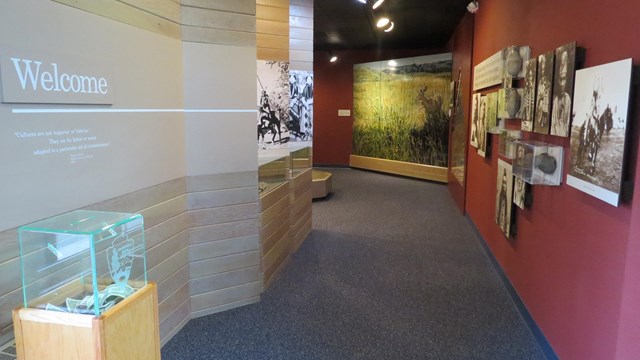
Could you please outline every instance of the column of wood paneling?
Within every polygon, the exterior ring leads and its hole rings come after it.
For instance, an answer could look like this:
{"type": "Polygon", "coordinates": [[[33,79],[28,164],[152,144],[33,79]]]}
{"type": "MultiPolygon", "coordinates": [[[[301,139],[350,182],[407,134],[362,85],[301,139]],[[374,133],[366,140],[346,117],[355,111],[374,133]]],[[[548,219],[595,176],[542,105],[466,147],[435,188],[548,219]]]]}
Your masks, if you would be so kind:
{"type": "Polygon", "coordinates": [[[120,22],[139,28],[168,36],[178,39],[181,37],[180,20],[180,3],[174,0],[52,0],[54,1],[120,22]]]}
{"type": "Polygon", "coordinates": [[[260,60],[266,60],[289,61],[289,0],[256,0],[256,35],[257,57],[260,60]]]}
{"type": "Polygon", "coordinates": [[[313,10],[313,0],[291,0],[290,9],[290,69],[294,70],[313,71],[313,19],[314,15],[313,10]]]}
{"type": "Polygon", "coordinates": [[[181,9],[182,37],[183,41],[236,46],[256,46],[256,4],[254,0],[181,0],[181,9]]]}

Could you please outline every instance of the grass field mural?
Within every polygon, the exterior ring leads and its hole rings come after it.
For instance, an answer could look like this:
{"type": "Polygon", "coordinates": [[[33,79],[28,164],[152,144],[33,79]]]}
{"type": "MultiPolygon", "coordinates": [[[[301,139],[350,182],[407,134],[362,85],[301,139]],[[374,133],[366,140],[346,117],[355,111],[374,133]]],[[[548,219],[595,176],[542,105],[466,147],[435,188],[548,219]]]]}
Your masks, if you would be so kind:
{"type": "Polygon", "coordinates": [[[447,166],[448,146],[448,130],[449,88],[451,80],[451,54],[443,54],[396,60],[397,65],[391,67],[386,61],[354,65],[354,100],[353,153],[357,155],[437,166],[447,166]]]}

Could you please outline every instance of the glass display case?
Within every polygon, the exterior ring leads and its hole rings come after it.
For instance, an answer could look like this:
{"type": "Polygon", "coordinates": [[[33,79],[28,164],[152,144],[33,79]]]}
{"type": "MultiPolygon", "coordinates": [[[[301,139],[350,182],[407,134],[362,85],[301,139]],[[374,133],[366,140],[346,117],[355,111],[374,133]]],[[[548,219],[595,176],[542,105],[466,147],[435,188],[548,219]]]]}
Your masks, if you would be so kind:
{"type": "Polygon", "coordinates": [[[285,156],[284,157],[264,158],[259,158],[260,162],[258,173],[258,179],[259,183],[258,185],[259,195],[262,196],[277,187],[289,179],[289,157],[285,156]]]}
{"type": "Polygon", "coordinates": [[[515,141],[516,151],[515,158],[513,162],[513,174],[528,183],[534,185],[546,185],[557,186],[561,184],[563,157],[563,149],[561,146],[553,145],[538,141],[515,141]]]}
{"type": "Polygon", "coordinates": [[[310,147],[305,147],[298,150],[292,151],[290,156],[291,160],[291,171],[292,177],[312,167],[312,151],[310,147]]]}
{"type": "Polygon", "coordinates": [[[143,217],[138,214],[82,210],[78,210],[20,227],[18,231],[24,302],[25,308],[33,308],[83,314],[99,315],[147,284],[145,243],[143,217]]]}

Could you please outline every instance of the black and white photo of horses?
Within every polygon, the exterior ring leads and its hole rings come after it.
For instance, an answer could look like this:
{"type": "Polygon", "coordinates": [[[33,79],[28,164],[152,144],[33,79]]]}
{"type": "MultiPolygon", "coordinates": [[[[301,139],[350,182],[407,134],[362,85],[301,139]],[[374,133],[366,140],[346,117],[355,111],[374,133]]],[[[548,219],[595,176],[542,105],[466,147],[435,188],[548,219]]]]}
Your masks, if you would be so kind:
{"type": "Polygon", "coordinates": [[[289,130],[291,141],[311,141],[313,133],[313,73],[311,72],[296,70],[289,71],[289,86],[290,96],[289,119],[287,126],[289,130]]]}
{"type": "Polygon", "coordinates": [[[287,125],[289,121],[289,100],[290,96],[289,77],[289,62],[269,61],[257,60],[257,97],[258,105],[257,128],[257,141],[259,149],[280,148],[285,147],[289,141],[290,135],[287,125]]]}
{"type": "Polygon", "coordinates": [[[618,206],[622,179],[625,141],[627,130],[627,123],[632,66],[632,59],[628,59],[576,71],[570,146],[570,165],[567,177],[567,184],[615,206],[618,206]]]}

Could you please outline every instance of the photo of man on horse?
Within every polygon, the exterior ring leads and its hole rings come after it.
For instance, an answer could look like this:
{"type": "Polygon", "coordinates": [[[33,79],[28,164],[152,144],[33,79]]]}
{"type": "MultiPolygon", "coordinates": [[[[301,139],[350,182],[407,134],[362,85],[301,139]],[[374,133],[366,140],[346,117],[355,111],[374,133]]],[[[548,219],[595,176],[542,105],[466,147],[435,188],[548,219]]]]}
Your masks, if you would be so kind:
{"type": "Polygon", "coordinates": [[[591,113],[586,115],[586,119],[580,127],[579,134],[579,142],[577,154],[577,161],[576,166],[578,171],[591,175],[595,174],[597,167],[598,152],[600,150],[603,134],[609,134],[613,126],[613,117],[611,109],[609,105],[600,113],[598,105],[599,96],[597,90],[594,90],[591,102],[591,113]]]}

